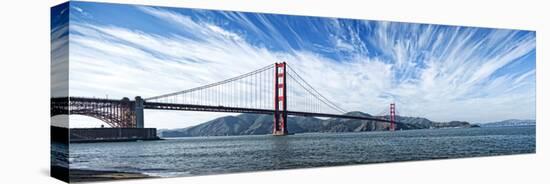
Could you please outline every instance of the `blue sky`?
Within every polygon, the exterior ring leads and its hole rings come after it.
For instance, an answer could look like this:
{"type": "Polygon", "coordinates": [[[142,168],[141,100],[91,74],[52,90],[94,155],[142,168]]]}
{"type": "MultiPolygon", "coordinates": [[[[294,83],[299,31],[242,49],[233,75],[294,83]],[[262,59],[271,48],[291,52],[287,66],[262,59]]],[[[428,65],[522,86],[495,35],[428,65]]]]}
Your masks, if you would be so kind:
{"type": "MultiPolygon", "coordinates": [[[[383,111],[390,102],[396,102],[401,115],[421,116],[438,121],[463,120],[473,122],[486,122],[512,118],[525,119],[535,119],[535,32],[529,31],[375,21],[206,10],[81,2],[70,2],[71,6],[57,12],[70,12],[69,40],[70,50],[70,96],[90,96],[116,98],[139,96],[149,97],[182,90],[215,82],[245,73],[278,61],[287,61],[295,68],[320,92],[348,110],[358,110],[373,114],[383,111]]],[[[187,127],[226,114],[212,113],[147,111],[146,126],[165,128],[187,127]]],[[[66,26],[52,15],[52,34],[68,30],[55,28],[66,26]]],[[[96,121],[78,116],[77,121],[96,121]]]]}

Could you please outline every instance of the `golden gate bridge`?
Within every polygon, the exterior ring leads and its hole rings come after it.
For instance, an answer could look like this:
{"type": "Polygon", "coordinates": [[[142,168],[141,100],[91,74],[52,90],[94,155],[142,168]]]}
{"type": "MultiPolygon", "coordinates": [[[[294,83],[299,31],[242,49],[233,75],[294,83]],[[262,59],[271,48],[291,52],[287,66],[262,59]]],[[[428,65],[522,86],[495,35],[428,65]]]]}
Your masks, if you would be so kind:
{"type": "Polygon", "coordinates": [[[181,111],[195,111],[241,113],[268,114],[274,116],[273,127],[273,135],[288,135],[287,122],[287,116],[302,116],[336,118],[366,120],[389,123],[388,130],[394,131],[397,125],[403,124],[396,121],[396,111],[394,102],[390,104],[388,113],[375,116],[358,116],[346,114],[346,110],[340,107],[319,92],[311,85],[295,70],[286,62],[282,62],[269,65],[245,74],[221,81],[202,86],[166,94],[145,98],[137,96],[133,101],[126,97],[120,100],[82,97],[56,97],[51,99],[51,116],[77,114],[96,118],[115,128],[144,128],[144,109],[170,110],[181,111]]]}

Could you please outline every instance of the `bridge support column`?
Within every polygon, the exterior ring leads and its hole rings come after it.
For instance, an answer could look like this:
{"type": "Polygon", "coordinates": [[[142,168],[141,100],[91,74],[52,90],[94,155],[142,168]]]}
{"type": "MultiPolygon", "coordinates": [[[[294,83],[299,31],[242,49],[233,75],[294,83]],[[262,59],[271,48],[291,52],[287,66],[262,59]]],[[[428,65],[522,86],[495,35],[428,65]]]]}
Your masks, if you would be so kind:
{"type": "Polygon", "coordinates": [[[390,105],[390,131],[394,131],[395,129],[395,105],[396,104],[392,103],[390,105]]]}
{"type": "Polygon", "coordinates": [[[275,101],[274,108],[275,106],[274,116],[273,135],[278,136],[283,136],[288,134],[287,125],[287,115],[286,80],[286,62],[280,63],[275,63],[275,101]]]}
{"type": "Polygon", "coordinates": [[[136,128],[144,128],[144,101],[140,96],[136,96],[135,99],[134,112],[135,110],[135,124],[136,128]]]}

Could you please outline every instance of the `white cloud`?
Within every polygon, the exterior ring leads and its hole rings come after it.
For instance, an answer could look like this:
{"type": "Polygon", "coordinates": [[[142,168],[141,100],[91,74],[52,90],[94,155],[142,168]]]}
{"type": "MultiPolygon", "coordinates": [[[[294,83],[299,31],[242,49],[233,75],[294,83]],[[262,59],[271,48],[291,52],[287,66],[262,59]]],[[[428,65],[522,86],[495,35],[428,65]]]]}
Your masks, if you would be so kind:
{"type": "MultiPolygon", "coordinates": [[[[155,8],[141,7],[142,11],[165,21],[175,24],[185,30],[192,30],[189,36],[167,35],[157,35],[120,27],[83,23],[71,23],[70,82],[71,96],[92,96],[117,98],[138,96],[149,97],[196,87],[233,77],[279,61],[286,61],[322,94],[348,110],[358,110],[374,114],[386,109],[390,102],[397,102],[399,112],[404,115],[421,116],[440,121],[461,120],[478,122],[514,118],[534,118],[534,70],[521,75],[509,74],[493,80],[491,76],[499,69],[535,49],[534,36],[516,40],[509,40],[513,33],[509,31],[492,32],[483,38],[474,38],[472,32],[453,29],[434,34],[432,25],[416,37],[406,38],[398,37],[395,32],[402,31],[396,24],[384,22],[375,30],[376,36],[368,40],[381,48],[393,63],[379,57],[371,57],[361,54],[344,61],[338,61],[307,51],[277,52],[249,43],[240,35],[210,23],[197,21],[175,12],[155,8]],[[414,58],[423,53],[427,56],[421,61],[416,62],[414,58]],[[470,44],[471,39],[481,39],[483,44],[470,44]],[[479,56],[478,52],[490,52],[485,56],[479,56]],[[496,46],[487,50],[486,46],[496,46]],[[436,39],[431,45],[431,39],[436,39]]],[[[214,113],[146,111],[146,126],[162,128],[186,127],[227,114],[214,113]]],[[[346,49],[354,49],[353,45],[336,39],[337,46],[346,49]]],[[[268,27],[267,33],[276,30],[272,27],[268,27]]],[[[250,27],[250,22],[242,22],[250,27]]],[[[356,36],[355,43],[361,39],[356,36]]]]}
{"type": "Polygon", "coordinates": [[[355,49],[354,46],[348,43],[347,43],[341,39],[340,38],[336,38],[335,41],[335,46],[344,51],[353,51],[355,49]]]}

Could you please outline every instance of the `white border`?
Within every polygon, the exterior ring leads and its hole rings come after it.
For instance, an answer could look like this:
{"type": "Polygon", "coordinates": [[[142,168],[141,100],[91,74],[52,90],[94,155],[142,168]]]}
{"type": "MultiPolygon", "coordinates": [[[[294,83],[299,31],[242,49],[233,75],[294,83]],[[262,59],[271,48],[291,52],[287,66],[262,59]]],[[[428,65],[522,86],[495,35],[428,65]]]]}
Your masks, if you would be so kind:
{"type": "MultiPolygon", "coordinates": [[[[548,5],[543,1],[530,0],[498,1],[483,1],[465,0],[459,1],[417,0],[413,1],[401,0],[356,1],[348,0],[293,0],[226,0],[222,1],[208,0],[195,1],[185,0],[101,0],[101,2],[129,3],[181,7],[245,11],[379,20],[502,28],[537,30],[537,154],[524,155],[409,162],[276,171],[162,179],[131,180],[114,183],[284,183],[460,183],[548,183],[550,166],[549,160],[547,114],[550,107],[542,102],[548,102],[548,73],[549,69],[544,60],[550,40],[546,36],[550,31],[548,20],[549,14],[548,5]]],[[[64,2],[59,0],[48,1],[39,0],[35,1],[2,2],[0,19],[1,25],[0,43],[2,47],[0,64],[0,94],[2,98],[0,108],[1,137],[0,166],[0,183],[64,183],[49,177],[49,74],[49,7],[64,2]]]]}

